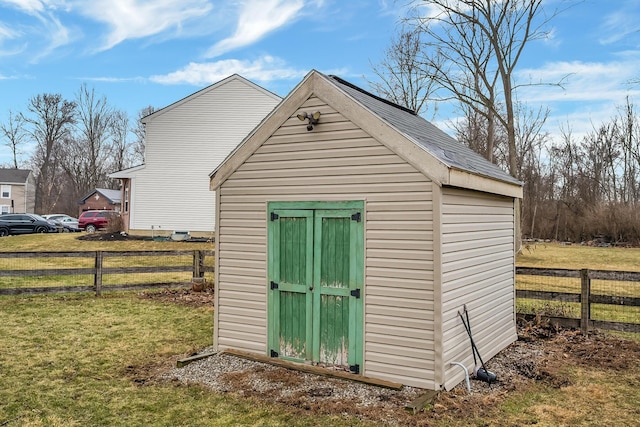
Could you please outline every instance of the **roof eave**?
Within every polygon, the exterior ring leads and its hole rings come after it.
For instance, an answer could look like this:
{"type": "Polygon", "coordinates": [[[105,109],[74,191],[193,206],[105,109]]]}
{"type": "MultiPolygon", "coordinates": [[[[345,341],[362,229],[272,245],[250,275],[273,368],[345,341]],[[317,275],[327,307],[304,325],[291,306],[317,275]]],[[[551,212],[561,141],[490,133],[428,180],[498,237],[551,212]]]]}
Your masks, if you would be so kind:
{"type": "Polygon", "coordinates": [[[449,172],[448,186],[470,189],[487,193],[522,199],[523,197],[523,188],[521,183],[514,183],[495,179],[471,173],[457,169],[451,168],[449,172]]]}

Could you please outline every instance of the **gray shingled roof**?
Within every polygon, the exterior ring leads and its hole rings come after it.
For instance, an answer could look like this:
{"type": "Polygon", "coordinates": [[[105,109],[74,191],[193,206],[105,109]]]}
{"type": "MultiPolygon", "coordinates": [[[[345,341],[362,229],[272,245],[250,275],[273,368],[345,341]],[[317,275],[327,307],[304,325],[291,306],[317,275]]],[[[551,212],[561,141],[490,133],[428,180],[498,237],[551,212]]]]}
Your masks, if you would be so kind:
{"type": "Polygon", "coordinates": [[[88,193],[80,200],[80,204],[84,203],[88,198],[97,192],[101,194],[105,197],[112,203],[121,203],[121,190],[117,190],[98,188],[96,188],[88,193]]]}
{"type": "Polygon", "coordinates": [[[336,76],[328,76],[330,81],[343,91],[424,149],[448,167],[510,183],[523,184],[500,168],[453,138],[426,120],[410,110],[378,97],[336,76]]]}
{"type": "Polygon", "coordinates": [[[30,170],[14,169],[0,169],[0,183],[14,183],[23,184],[26,182],[29,175],[31,171],[30,170]]]}

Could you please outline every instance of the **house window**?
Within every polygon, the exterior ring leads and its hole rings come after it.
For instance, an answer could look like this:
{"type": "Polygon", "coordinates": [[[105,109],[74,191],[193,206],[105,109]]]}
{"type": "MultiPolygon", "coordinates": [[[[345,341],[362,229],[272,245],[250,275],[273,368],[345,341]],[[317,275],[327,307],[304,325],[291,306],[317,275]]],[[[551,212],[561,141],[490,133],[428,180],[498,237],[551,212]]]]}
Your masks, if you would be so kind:
{"type": "Polygon", "coordinates": [[[129,189],[127,188],[125,188],[124,193],[124,212],[128,212],[129,210],[129,189]]]}
{"type": "Polygon", "coordinates": [[[5,214],[10,213],[10,206],[6,205],[0,205],[0,214],[5,214]]]}
{"type": "Polygon", "coordinates": [[[8,199],[11,198],[11,186],[9,185],[2,185],[0,188],[0,198],[4,198],[8,199]]]}

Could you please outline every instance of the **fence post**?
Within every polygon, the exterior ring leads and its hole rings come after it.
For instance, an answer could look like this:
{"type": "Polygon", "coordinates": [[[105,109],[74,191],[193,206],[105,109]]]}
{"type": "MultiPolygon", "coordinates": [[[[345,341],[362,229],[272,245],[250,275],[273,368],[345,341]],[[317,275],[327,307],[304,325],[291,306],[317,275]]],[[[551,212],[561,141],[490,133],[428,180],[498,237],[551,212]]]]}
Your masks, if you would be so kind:
{"type": "Polygon", "coordinates": [[[590,289],[591,285],[589,273],[589,269],[580,269],[581,285],[581,332],[585,334],[589,331],[590,314],[590,289]]]}
{"type": "Polygon", "coordinates": [[[96,296],[101,296],[102,280],[103,259],[103,255],[102,251],[96,251],[95,256],[95,269],[94,284],[96,296]]]}
{"type": "Polygon", "coordinates": [[[192,276],[194,282],[200,281],[204,274],[203,269],[203,253],[199,250],[194,250],[193,255],[193,272],[192,276]]]}

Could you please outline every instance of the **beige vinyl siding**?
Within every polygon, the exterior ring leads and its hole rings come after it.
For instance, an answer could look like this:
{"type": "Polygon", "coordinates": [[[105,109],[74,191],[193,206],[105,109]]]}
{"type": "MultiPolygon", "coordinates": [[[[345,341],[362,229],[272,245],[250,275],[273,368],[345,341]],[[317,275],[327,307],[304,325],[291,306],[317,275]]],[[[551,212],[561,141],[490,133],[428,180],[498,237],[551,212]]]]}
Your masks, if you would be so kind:
{"type": "Polygon", "coordinates": [[[132,201],[131,229],[148,230],[160,226],[161,230],[204,231],[213,231],[215,218],[215,195],[209,189],[209,174],[278,103],[278,98],[239,79],[231,79],[221,84],[157,113],[149,119],[146,125],[146,167],[136,174],[136,186],[132,201]]]}
{"type": "Polygon", "coordinates": [[[463,374],[459,367],[450,367],[450,361],[463,362],[468,368],[473,369],[473,355],[469,338],[458,315],[466,303],[469,314],[473,336],[485,363],[499,351],[517,338],[515,325],[514,256],[514,202],[512,198],[493,196],[482,193],[456,189],[443,189],[442,206],[442,275],[443,357],[446,381],[444,387],[448,389],[463,380],[463,374]]]}
{"type": "Polygon", "coordinates": [[[18,213],[34,213],[33,208],[29,209],[27,208],[29,207],[26,202],[26,185],[16,184],[8,184],[11,188],[10,192],[11,192],[9,199],[0,199],[0,204],[11,206],[12,199],[14,202],[13,212],[18,213]]]}
{"type": "Polygon", "coordinates": [[[268,201],[320,201],[365,200],[365,225],[364,350],[363,375],[432,389],[434,376],[433,291],[433,259],[432,182],[387,148],[317,98],[310,98],[298,111],[322,111],[320,122],[311,133],[294,114],[224,182],[219,190],[220,201],[218,247],[219,294],[216,332],[217,348],[231,347],[265,353],[267,349],[266,210],[268,201]],[[239,330],[239,322],[244,319],[253,327],[248,330],[239,330]]]}

